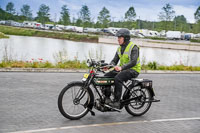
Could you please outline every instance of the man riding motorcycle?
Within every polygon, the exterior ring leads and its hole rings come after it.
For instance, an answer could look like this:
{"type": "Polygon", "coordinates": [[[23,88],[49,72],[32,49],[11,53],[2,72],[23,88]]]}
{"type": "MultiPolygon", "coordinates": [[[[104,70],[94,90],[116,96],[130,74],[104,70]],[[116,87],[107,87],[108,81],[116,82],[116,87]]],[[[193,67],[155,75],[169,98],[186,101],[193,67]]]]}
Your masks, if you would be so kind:
{"type": "Polygon", "coordinates": [[[139,55],[139,48],[137,45],[130,41],[130,33],[128,29],[120,29],[116,34],[116,35],[118,38],[118,42],[120,46],[119,46],[115,55],[113,59],[110,64],[115,66],[114,69],[115,70],[108,73],[104,75],[107,76],[113,76],[114,78],[115,84],[114,97],[114,101],[112,102],[111,103],[109,99],[106,100],[106,103],[110,103],[108,104],[113,107],[118,108],[120,107],[120,102],[122,91],[122,84],[119,82],[122,82],[130,80],[132,78],[137,78],[141,70],[141,67],[139,55]],[[120,59],[120,65],[118,66],[116,66],[118,63],[120,59]]]}
{"type": "MultiPolygon", "coordinates": [[[[106,98],[105,103],[115,108],[120,108],[120,102],[122,91],[122,84],[119,82],[125,82],[131,79],[132,78],[136,78],[140,74],[141,68],[139,53],[139,46],[138,46],[131,41],[130,40],[130,33],[128,29],[120,29],[116,34],[116,35],[118,38],[118,42],[120,46],[119,46],[113,59],[110,64],[115,66],[114,69],[115,70],[105,74],[105,76],[110,76],[114,77],[115,88],[114,93],[114,99],[112,102],[109,97],[106,98]],[[117,65],[120,60],[120,65],[118,66],[115,65],[117,65]]],[[[151,99],[154,100],[156,99],[151,99]]]]}

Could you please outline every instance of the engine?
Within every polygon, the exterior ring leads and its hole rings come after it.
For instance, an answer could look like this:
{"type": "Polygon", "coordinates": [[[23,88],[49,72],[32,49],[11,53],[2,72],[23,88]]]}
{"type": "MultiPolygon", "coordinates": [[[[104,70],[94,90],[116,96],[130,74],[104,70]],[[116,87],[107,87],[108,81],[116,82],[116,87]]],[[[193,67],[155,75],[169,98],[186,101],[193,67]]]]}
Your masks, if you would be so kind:
{"type": "Polygon", "coordinates": [[[98,111],[99,110],[103,112],[107,111],[111,111],[110,108],[106,107],[105,104],[105,100],[106,98],[110,98],[113,99],[114,87],[115,86],[110,86],[112,85],[108,86],[101,86],[100,89],[102,94],[101,97],[102,95],[102,100],[99,98],[95,100],[95,107],[98,111]]]}
{"type": "Polygon", "coordinates": [[[106,97],[110,97],[111,95],[111,86],[102,86],[101,88],[102,94],[106,97]]]}

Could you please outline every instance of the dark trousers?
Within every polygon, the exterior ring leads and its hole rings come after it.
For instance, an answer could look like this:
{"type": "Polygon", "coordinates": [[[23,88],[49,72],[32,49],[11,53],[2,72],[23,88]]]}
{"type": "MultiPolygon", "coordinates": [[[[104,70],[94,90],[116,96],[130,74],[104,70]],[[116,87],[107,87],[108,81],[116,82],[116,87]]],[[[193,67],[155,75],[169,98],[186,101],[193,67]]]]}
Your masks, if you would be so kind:
{"type": "Polygon", "coordinates": [[[105,76],[115,77],[114,78],[115,85],[114,96],[116,101],[119,101],[121,99],[122,91],[122,86],[121,82],[125,82],[131,79],[132,78],[136,78],[139,74],[139,73],[131,69],[126,69],[128,70],[124,70],[120,72],[115,71],[111,71],[111,72],[105,74],[105,76]]]}

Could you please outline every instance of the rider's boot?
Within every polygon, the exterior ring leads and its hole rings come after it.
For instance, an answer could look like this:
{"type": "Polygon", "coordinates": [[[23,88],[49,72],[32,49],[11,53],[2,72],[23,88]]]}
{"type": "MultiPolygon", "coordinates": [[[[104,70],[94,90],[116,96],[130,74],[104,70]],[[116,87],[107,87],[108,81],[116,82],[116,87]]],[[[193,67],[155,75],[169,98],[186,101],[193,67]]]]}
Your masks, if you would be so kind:
{"type": "Polygon", "coordinates": [[[118,100],[113,100],[113,102],[109,103],[110,106],[117,109],[120,109],[120,101],[118,100]]]}

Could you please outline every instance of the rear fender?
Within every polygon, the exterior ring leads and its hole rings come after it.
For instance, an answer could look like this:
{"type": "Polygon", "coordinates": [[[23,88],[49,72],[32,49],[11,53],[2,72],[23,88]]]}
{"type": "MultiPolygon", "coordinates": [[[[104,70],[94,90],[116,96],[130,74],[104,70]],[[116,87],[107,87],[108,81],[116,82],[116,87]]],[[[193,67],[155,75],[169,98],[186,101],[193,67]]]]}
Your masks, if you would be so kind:
{"type": "MultiPolygon", "coordinates": [[[[121,99],[125,100],[130,98],[130,94],[129,96],[130,90],[126,89],[123,95],[123,98],[121,99]]],[[[149,91],[152,97],[156,96],[155,95],[154,91],[152,87],[150,88],[151,87],[147,87],[147,88],[149,91]]]]}

